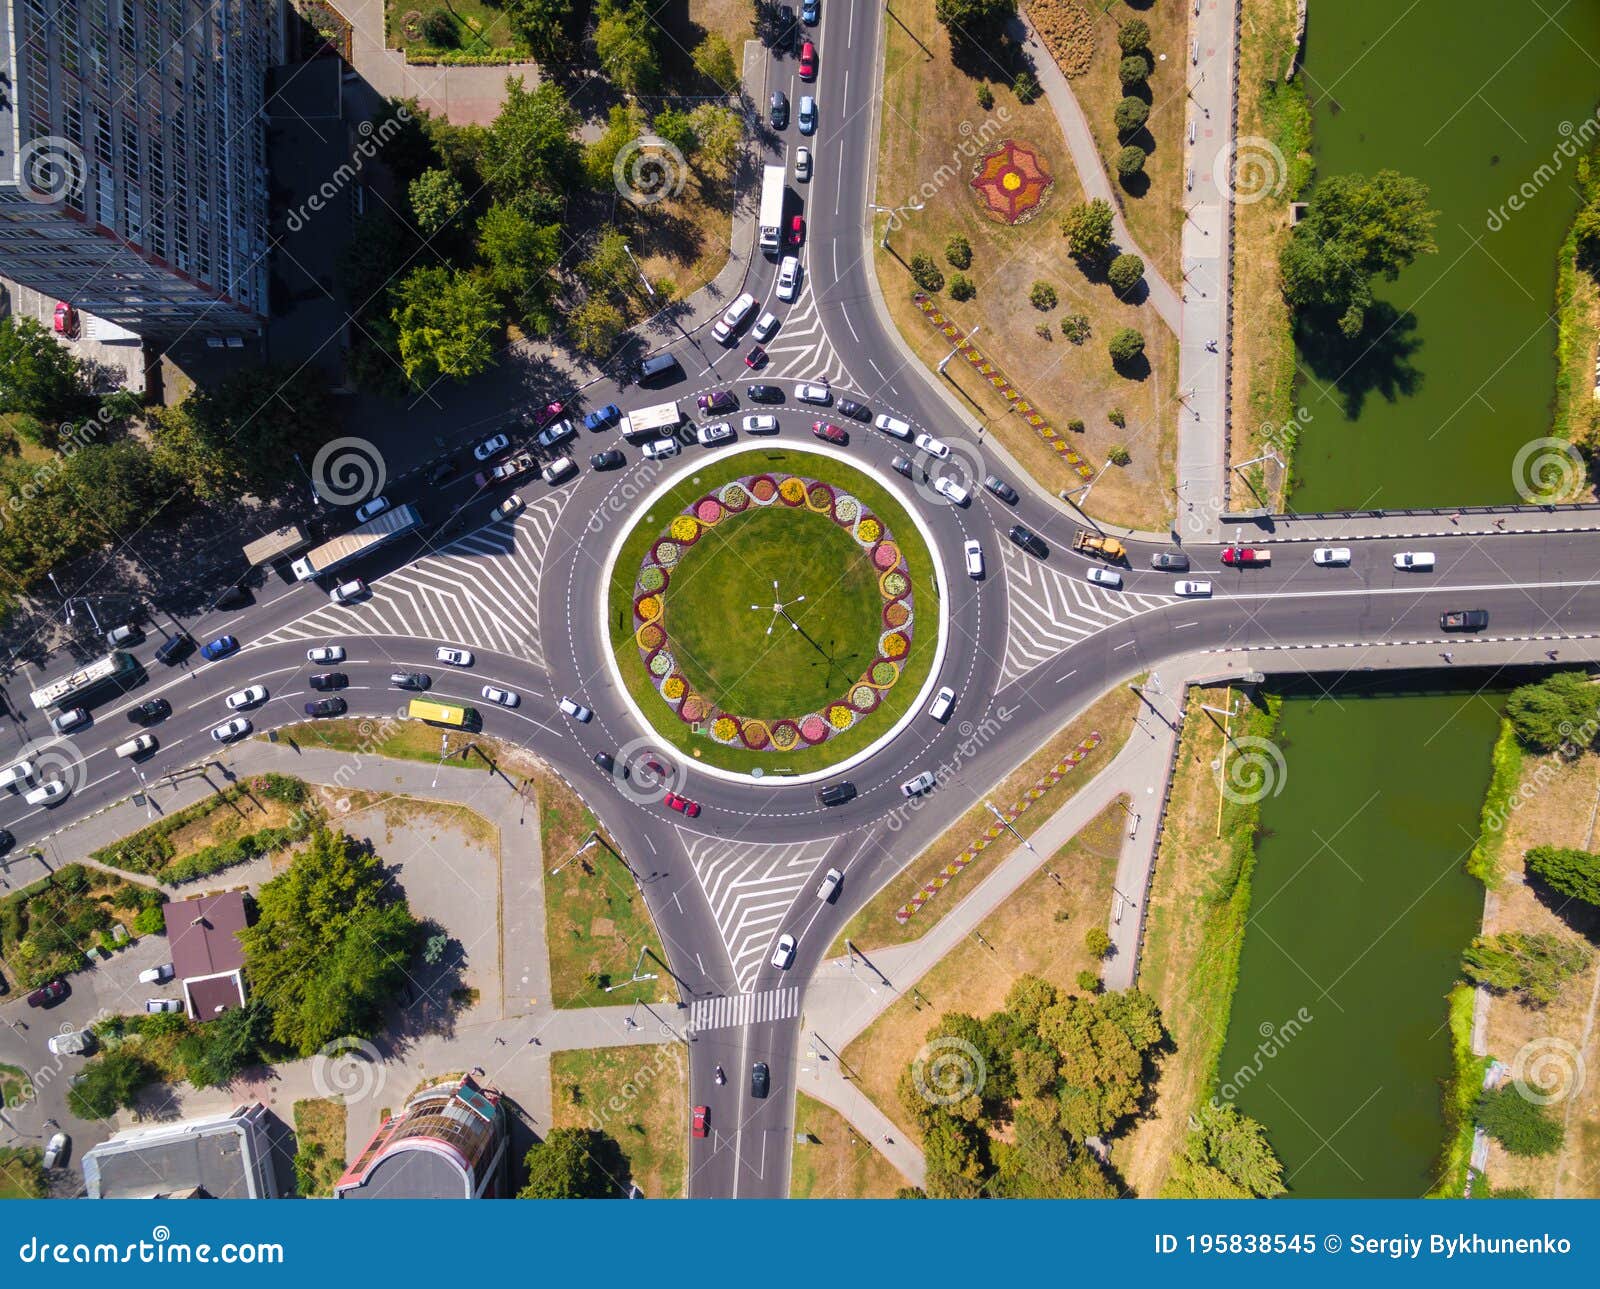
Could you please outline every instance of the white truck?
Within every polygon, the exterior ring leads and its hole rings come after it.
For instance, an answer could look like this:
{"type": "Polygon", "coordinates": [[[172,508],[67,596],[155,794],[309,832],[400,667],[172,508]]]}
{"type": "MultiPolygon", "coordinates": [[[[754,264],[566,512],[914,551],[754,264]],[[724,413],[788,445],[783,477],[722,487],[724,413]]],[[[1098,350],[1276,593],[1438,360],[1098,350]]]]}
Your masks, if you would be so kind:
{"type": "Polygon", "coordinates": [[[620,422],[620,429],[625,440],[631,443],[638,443],[659,438],[678,427],[683,419],[678,403],[673,401],[630,411],[623,415],[620,422]]]}
{"type": "Polygon", "coordinates": [[[770,255],[776,256],[781,248],[786,172],[785,165],[767,165],[765,169],[759,213],[759,240],[761,248],[770,255]]]}
{"type": "Polygon", "coordinates": [[[314,548],[292,563],[292,569],[297,579],[303,581],[315,578],[370,552],[419,526],[422,518],[414,506],[408,504],[392,508],[375,518],[314,548]]]}

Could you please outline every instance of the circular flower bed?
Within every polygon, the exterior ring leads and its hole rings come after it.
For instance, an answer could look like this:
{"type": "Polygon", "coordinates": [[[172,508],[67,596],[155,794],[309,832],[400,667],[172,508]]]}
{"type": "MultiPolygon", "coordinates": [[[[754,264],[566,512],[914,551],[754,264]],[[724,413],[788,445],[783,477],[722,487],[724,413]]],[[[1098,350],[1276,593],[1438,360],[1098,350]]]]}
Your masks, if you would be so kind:
{"type": "Polygon", "coordinates": [[[828,484],[798,476],[757,475],[740,478],[696,499],[670,521],[665,534],[652,545],[636,577],[633,600],[635,637],[651,684],[682,721],[699,726],[716,742],[757,751],[791,752],[804,745],[815,745],[848,730],[882,703],[884,692],[896,683],[911,646],[915,617],[909,570],[886,525],[859,500],[828,484]],[[849,534],[876,571],[883,608],[877,655],[841,696],[818,710],[783,719],[763,720],[723,710],[691,687],[673,662],[670,624],[665,617],[664,591],[686,547],[694,545],[709,527],[736,522],[739,516],[774,504],[807,509],[828,517],[849,534]]]}

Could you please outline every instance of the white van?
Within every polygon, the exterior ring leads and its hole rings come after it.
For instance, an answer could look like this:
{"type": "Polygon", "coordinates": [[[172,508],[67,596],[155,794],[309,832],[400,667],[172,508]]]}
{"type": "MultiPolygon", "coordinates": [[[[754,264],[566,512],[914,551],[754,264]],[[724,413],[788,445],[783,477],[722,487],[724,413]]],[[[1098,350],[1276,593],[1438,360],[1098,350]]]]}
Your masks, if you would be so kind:
{"type": "Polygon", "coordinates": [[[947,721],[952,709],[955,698],[955,693],[952,687],[944,686],[939,689],[927,712],[928,716],[941,723],[947,721]]]}
{"type": "Polygon", "coordinates": [[[1397,553],[1393,557],[1393,565],[1397,570],[1408,571],[1421,571],[1434,569],[1435,563],[1435,556],[1433,552],[1423,551],[1397,553]]]}
{"type": "Polygon", "coordinates": [[[25,783],[33,777],[34,768],[31,762],[24,760],[13,764],[0,772],[0,788],[14,788],[20,783],[25,783]]]}
{"type": "Polygon", "coordinates": [[[156,736],[148,733],[144,733],[118,745],[115,749],[115,755],[120,758],[129,759],[135,759],[146,755],[155,750],[158,744],[156,736]]]}
{"type": "Polygon", "coordinates": [[[912,430],[908,423],[901,419],[887,414],[879,414],[874,421],[875,427],[881,431],[899,439],[909,441],[912,437],[912,430]]]}

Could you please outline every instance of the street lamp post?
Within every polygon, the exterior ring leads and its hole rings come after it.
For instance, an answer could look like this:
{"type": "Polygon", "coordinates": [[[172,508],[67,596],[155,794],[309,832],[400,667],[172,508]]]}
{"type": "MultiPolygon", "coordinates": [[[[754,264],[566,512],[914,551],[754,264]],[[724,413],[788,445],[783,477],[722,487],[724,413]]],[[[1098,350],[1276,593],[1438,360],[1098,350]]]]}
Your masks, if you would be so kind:
{"type": "Polygon", "coordinates": [[[638,275],[649,297],[654,300],[656,293],[652,285],[643,273],[642,269],[633,255],[626,240],[623,244],[624,250],[638,275]]]}
{"type": "Polygon", "coordinates": [[[642,973],[641,969],[649,952],[648,946],[643,946],[632,976],[629,980],[603,987],[603,992],[608,994],[618,989],[637,983],[658,978],[657,973],[642,973]]]}
{"type": "Polygon", "coordinates": [[[558,875],[573,859],[593,848],[599,843],[599,836],[597,832],[592,830],[585,841],[578,847],[563,862],[550,872],[552,877],[558,875]]]}
{"type": "MultiPolygon", "coordinates": [[[[947,366],[950,361],[960,349],[960,344],[955,344],[937,366],[937,372],[941,375],[945,375],[947,366]]],[[[965,338],[966,342],[970,343],[971,338],[981,330],[981,324],[972,329],[965,338]]]]}
{"type": "Polygon", "coordinates": [[[431,787],[437,788],[439,775],[442,770],[442,765],[448,750],[448,732],[441,735],[441,749],[439,761],[436,765],[436,768],[431,787]]]}
{"type": "Polygon", "coordinates": [[[881,239],[880,244],[883,249],[889,249],[888,237],[897,216],[901,210],[920,211],[925,208],[925,203],[920,203],[899,207],[889,207],[868,203],[868,208],[875,212],[888,214],[890,216],[881,239]]]}
{"type": "Polygon", "coordinates": [[[315,481],[306,469],[299,451],[292,452],[293,459],[306,478],[314,503],[319,506],[323,505],[323,500],[317,488],[315,481]]]}

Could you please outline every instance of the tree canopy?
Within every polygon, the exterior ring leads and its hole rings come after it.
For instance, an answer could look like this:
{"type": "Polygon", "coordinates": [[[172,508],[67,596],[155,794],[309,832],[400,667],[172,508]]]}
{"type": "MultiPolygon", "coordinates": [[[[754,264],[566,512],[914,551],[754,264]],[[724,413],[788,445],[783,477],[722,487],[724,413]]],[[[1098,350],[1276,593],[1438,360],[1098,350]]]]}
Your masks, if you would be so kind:
{"type": "Polygon", "coordinates": [[[10,316],[0,319],[0,411],[17,412],[43,419],[69,419],[82,414],[93,402],[82,364],[67,347],[57,342],[49,331],[31,318],[10,316]]]}
{"type": "Polygon", "coordinates": [[[1546,1107],[1529,1099],[1513,1084],[1482,1092],[1475,1107],[1476,1122],[1511,1154],[1526,1157],[1548,1156],[1558,1152],[1564,1139],[1564,1127],[1549,1112],[1546,1107]]]}
{"type": "Polygon", "coordinates": [[[1541,845],[1525,852],[1525,860],[1528,870],[1559,894],[1600,907],[1600,855],[1578,849],[1541,845]]]}
{"type": "Polygon", "coordinates": [[[1107,201],[1098,198],[1091,201],[1076,203],[1065,212],[1061,222],[1062,232],[1068,242],[1069,253],[1077,260],[1093,263],[1104,259],[1112,245],[1114,221],[1112,209],[1107,201]]]}
{"type": "Polygon", "coordinates": [[[396,303],[391,316],[397,330],[399,356],[407,378],[420,387],[446,377],[461,383],[487,369],[494,361],[495,343],[500,331],[501,314],[488,283],[468,272],[427,266],[410,272],[394,290],[396,303]]]}
{"type": "Polygon", "coordinates": [[[1175,1162],[1163,1195],[1170,1198],[1229,1198],[1272,1197],[1285,1193],[1282,1164],[1273,1151],[1261,1124],[1240,1113],[1233,1104],[1212,1101],[1201,1105],[1191,1118],[1182,1154],[1175,1162]]]}
{"type": "Polygon", "coordinates": [[[119,1109],[132,1109],[140,1091],[159,1077],[157,1069],[129,1046],[118,1046],[85,1063],[77,1081],[68,1089],[67,1104],[72,1113],[81,1119],[96,1120],[111,1118],[119,1109]]]}
{"type": "Polygon", "coordinates": [[[935,0],[935,14],[937,19],[948,31],[951,41],[973,47],[993,46],[1003,35],[1007,24],[1016,14],[1016,0],[935,0]]]}
{"type": "Polygon", "coordinates": [[[1534,750],[1551,751],[1570,743],[1580,748],[1594,742],[1597,715],[1600,711],[1600,688],[1590,684],[1584,672],[1569,670],[1557,672],[1540,681],[1515,688],[1507,700],[1506,713],[1519,740],[1534,750]]]}
{"type": "Polygon", "coordinates": [[[560,218],[564,195],[578,165],[580,149],[574,135],[579,121],[562,90],[552,82],[543,82],[530,92],[520,77],[507,77],[507,96],[484,141],[484,170],[496,198],[516,208],[539,223],[560,218]]]}
{"type": "Polygon", "coordinates": [[[528,1180],[518,1197],[525,1199],[620,1198],[626,1171],[618,1144],[601,1130],[583,1128],[555,1128],[529,1149],[525,1159],[528,1180]]]}
{"type": "Polygon", "coordinates": [[[1496,935],[1476,937],[1463,954],[1463,974],[1471,981],[1497,991],[1519,994],[1532,1005],[1541,1006],[1553,1001],[1563,982],[1589,965],[1590,954],[1583,945],[1549,933],[1504,932],[1496,935]]]}

